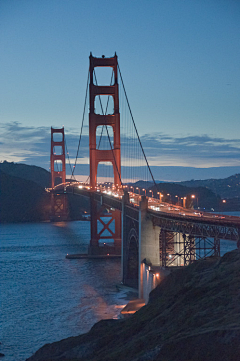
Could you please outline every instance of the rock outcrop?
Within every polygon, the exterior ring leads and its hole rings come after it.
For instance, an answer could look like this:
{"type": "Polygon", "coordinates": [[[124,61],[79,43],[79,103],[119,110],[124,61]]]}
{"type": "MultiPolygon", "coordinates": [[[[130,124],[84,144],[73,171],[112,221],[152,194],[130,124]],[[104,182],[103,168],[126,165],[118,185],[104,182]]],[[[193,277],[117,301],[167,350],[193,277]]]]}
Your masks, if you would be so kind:
{"type": "Polygon", "coordinates": [[[240,250],[227,253],[220,259],[211,258],[196,262],[188,267],[176,270],[163,280],[161,284],[151,293],[149,303],[128,319],[124,320],[104,320],[94,325],[88,333],[43,346],[28,361],[72,360],[85,361],[198,361],[240,361],[240,250]]]}

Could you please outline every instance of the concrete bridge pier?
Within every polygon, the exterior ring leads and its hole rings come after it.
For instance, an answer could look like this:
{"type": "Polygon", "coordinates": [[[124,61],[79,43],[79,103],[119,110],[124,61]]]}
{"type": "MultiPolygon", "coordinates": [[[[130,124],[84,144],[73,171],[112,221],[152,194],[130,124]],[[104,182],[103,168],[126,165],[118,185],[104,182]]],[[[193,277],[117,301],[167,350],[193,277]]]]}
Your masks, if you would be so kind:
{"type": "Polygon", "coordinates": [[[91,212],[91,237],[89,249],[88,253],[91,255],[121,255],[121,213],[119,210],[110,208],[111,209],[107,209],[104,205],[100,204],[94,199],[93,193],[90,198],[91,212]],[[112,240],[115,242],[112,244],[112,240]]]}
{"type": "Polygon", "coordinates": [[[51,195],[51,203],[50,220],[54,222],[57,221],[67,221],[68,219],[69,211],[67,195],[65,193],[59,194],[52,192],[51,195]]]}
{"type": "Polygon", "coordinates": [[[161,272],[159,252],[159,241],[160,227],[154,225],[152,220],[147,211],[148,209],[148,199],[143,196],[138,210],[131,206],[129,202],[129,195],[126,191],[122,199],[122,262],[121,267],[123,284],[139,289],[139,298],[143,298],[146,293],[148,298],[148,289],[157,285],[157,281],[160,281],[160,272],[161,272]],[[147,272],[151,267],[151,276],[154,278],[154,273],[152,270],[154,269],[159,279],[155,279],[150,287],[148,283],[148,278],[145,277],[145,271],[147,272]]]}
{"type": "Polygon", "coordinates": [[[121,275],[123,284],[131,287],[138,288],[138,268],[139,230],[139,213],[138,209],[133,208],[130,204],[128,192],[124,192],[124,196],[122,198],[122,233],[121,255],[121,275]]]}
{"type": "Polygon", "coordinates": [[[139,292],[139,298],[144,298],[144,292],[147,286],[144,281],[144,277],[145,277],[144,273],[146,265],[150,265],[152,269],[160,266],[159,238],[160,232],[160,227],[154,225],[151,218],[147,215],[148,205],[148,200],[146,197],[142,197],[142,200],[140,204],[139,215],[139,278],[138,290],[139,292]]]}

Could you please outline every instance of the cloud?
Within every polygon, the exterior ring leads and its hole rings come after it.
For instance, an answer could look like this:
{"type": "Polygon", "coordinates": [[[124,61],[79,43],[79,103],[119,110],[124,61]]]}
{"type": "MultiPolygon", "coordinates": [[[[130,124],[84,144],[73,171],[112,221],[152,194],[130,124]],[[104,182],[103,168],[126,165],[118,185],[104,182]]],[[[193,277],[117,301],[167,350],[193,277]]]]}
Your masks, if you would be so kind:
{"type": "Polygon", "coordinates": [[[237,139],[228,139],[212,137],[206,135],[202,135],[179,137],[173,137],[159,133],[157,134],[146,134],[141,138],[144,149],[150,160],[150,163],[154,163],[154,165],[166,165],[166,159],[169,165],[179,165],[190,166],[194,165],[198,167],[223,166],[232,165],[240,165],[239,157],[240,153],[240,141],[237,139]],[[158,154],[158,161],[156,155],[156,154],[158,154]]]}
{"type": "MultiPolygon", "coordinates": [[[[206,135],[185,136],[183,137],[160,133],[154,134],[146,134],[141,137],[141,141],[146,155],[150,165],[154,167],[167,166],[177,166],[202,168],[232,166],[240,166],[240,141],[237,139],[229,139],[213,137],[206,135]]],[[[50,162],[50,153],[51,131],[50,127],[37,126],[26,126],[16,121],[9,123],[0,123],[1,140],[0,147],[0,161],[5,160],[30,164],[34,164],[49,170],[50,162]]],[[[139,167],[145,165],[145,160],[137,139],[124,135],[121,139],[122,168],[127,167],[130,169],[139,167]]],[[[66,163],[68,168],[68,156],[72,165],[74,164],[79,142],[79,130],[74,128],[68,129],[65,128],[65,133],[67,148],[69,154],[66,154],[66,163]]],[[[79,163],[83,165],[84,172],[88,170],[89,147],[89,141],[88,132],[86,127],[82,136],[77,161],[76,174],[82,174],[79,163]]],[[[101,142],[102,146],[109,144],[107,135],[105,134],[101,142]]],[[[70,166],[67,171],[70,174],[70,166]]]]}

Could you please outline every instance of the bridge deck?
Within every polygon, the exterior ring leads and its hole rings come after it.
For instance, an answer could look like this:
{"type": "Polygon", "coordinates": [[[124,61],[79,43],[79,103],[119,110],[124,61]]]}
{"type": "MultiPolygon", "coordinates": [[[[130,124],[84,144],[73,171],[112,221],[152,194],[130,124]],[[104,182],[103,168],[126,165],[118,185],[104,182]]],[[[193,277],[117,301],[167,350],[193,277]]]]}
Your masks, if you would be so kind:
{"type": "MultiPolygon", "coordinates": [[[[216,237],[221,239],[225,239],[237,241],[239,240],[240,225],[240,217],[224,215],[192,210],[166,203],[161,202],[155,198],[149,197],[148,200],[148,205],[147,216],[152,218],[154,224],[168,231],[184,233],[194,235],[197,237],[216,237]]],[[[72,193],[87,197],[92,197],[101,204],[107,207],[122,210],[122,202],[123,191],[103,191],[100,187],[94,192],[91,191],[89,186],[78,183],[61,184],[53,189],[56,192],[61,192],[72,193]]],[[[139,205],[141,200],[141,196],[131,192],[130,195],[130,203],[125,206],[128,217],[138,221],[139,217],[139,205]]]]}

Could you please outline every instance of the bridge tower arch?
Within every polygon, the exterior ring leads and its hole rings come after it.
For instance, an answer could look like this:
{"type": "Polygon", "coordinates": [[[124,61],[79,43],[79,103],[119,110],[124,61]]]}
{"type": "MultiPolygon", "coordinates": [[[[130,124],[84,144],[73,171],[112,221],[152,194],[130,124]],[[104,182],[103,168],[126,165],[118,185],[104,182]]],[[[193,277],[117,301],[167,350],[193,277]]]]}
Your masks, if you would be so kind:
{"type": "MultiPolygon", "coordinates": [[[[114,57],[106,58],[104,56],[100,58],[93,57],[91,53],[89,59],[90,63],[89,70],[90,75],[89,94],[90,109],[89,110],[89,142],[90,164],[90,187],[92,192],[96,191],[97,183],[97,176],[98,164],[101,162],[109,162],[113,165],[114,185],[118,188],[121,184],[121,163],[120,140],[120,123],[119,102],[118,79],[118,62],[116,53],[114,57]],[[98,126],[111,126],[113,130],[113,146],[109,149],[97,149],[96,138],[96,132],[98,126]],[[107,86],[98,85],[94,84],[94,69],[97,67],[112,67],[114,74],[114,84],[107,86]],[[113,97],[114,110],[113,114],[95,114],[95,98],[102,95],[107,95],[113,97]]],[[[91,200],[91,239],[89,252],[93,254],[109,254],[107,253],[121,254],[121,215],[120,211],[111,209],[107,216],[104,208],[98,208],[97,203],[92,195],[91,200]],[[107,239],[114,239],[114,247],[102,247],[101,240],[107,239]],[[103,236],[107,229],[109,236],[103,236]],[[104,227],[100,230],[98,226],[100,224],[104,227]],[[114,224],[114,230],[109,226],[114,224]],[[109,222],[109,216],[111,218],[109,222]]]]}
{"type": "Polygon", "coordinates": [[[121,166],[120,143],[120,121],[119,106],[118,83],[117,55],[111,58],[104,58],[106,57],[99,58],[93,57],[91,53],[90,58],[90,83],[89,87],[90,97],[89,126],[89,137],[90,159],[90,185],[93,190],[95,189],[97,180],[97,167],[100,162],[111,162],[113,167],[114,177],[114,185],[121,185],[121,166]],[[111,126],[113,129],[113,148],[108,150],[97,149],[96,138],[96,130],[98,126],[111,126]],[[95,85],[93,81],[95,67],[112,67],[114,74],[114,85],[104,86],[95,85]],[[108,95],[113,97],[114,107],[114,113],[110,115],[96,114],[94,105],[96,96],[100,96],[102,95],[108,95]]]}
{"type": "Polygon", "coordinates": [[[56,178],[61,178],[61,182],[65,184],[66,177],[65,156],[65,144],[64,131],[64,127],[59,129],[55,129],[51,127],[51,152],[50,156],[51,166],[51,187],[54,188],[56,178]],[[56,169],[55,165],[57,161],[61,161],[60,165],[61,165],[60,169],[56,169]],[[57,134],[59,137],[55,141],[54,134],[57,134]],[[58,152],[55,151],[55,147],[56,147],[60,148],[58,152]]]}
{"type": "Polygon", "coordinates": [[[50,155],[51,169],[51,186],[52,190],[51,197],[51,219],[55,221],[56,220],[67,220],[68,214],[67,197],[65,193],[61,194],[56,193],[53,189],[55,187],[56,179],[61,179],[61,183],[66,183],[66,176],[65,153],[65,143],[64,128],[51,128],[51,151],[50,155]]]}

